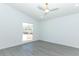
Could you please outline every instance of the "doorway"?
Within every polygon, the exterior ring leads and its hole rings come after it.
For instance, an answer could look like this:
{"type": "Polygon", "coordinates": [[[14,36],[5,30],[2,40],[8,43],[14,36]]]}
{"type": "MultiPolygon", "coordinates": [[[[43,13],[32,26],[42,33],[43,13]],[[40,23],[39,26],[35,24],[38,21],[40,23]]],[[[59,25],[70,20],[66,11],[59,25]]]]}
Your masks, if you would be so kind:
{"type": "Polygon", "coordinates": [[[29,42],[33,40],[33,24],[28,23],[24,23],[22,24],[23,26],[23,36],[22,34],[23,38],[22,41],[27,42],[29,42]]]}

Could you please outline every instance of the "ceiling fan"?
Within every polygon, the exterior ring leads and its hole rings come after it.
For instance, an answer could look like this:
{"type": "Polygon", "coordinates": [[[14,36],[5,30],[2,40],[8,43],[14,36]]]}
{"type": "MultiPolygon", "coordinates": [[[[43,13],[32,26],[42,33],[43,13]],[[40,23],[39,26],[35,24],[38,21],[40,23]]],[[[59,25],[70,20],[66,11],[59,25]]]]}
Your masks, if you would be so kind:
{"type": "Polygon", "coordinates": [[[43,11],[44,11],[45,15],[49,13],[50,12],[58,10],[60,8],[49,9],[47,1],[43,6],[40,7],[40,5],[38,8],[43,11]]]}

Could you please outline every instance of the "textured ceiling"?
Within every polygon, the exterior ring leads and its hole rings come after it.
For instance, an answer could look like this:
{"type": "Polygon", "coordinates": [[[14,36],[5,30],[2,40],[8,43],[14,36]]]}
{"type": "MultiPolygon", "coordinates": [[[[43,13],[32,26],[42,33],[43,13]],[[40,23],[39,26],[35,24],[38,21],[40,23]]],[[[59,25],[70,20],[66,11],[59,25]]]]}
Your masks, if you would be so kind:
{"type": "Polygon", "coordinates": [[[17,9],[18,10],[26,14],[34,19],[39,20],[47,20],[59,17],[72,14],[77,13],[79,13],[79,6],[75,6],[75,3],[53,3],[55,4],[49,3],[49,9],[56,8],[60,8],[58,10],[50,12],[46,15],[44,15],[44,12],[42,10],[38,9],[38,6],[42,6],[44,4],[36,3],[13,3],[11,4],[12,3],[8,4],[10,6],[17,9]]]}

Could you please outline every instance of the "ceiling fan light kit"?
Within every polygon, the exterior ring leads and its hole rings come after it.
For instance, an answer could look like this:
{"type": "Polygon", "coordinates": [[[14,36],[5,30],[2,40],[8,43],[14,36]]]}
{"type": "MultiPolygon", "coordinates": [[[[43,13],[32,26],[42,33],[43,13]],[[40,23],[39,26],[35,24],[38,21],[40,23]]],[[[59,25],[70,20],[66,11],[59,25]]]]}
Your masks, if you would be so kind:
{"type": "Polygon", "coordinates": [[[47,9],[43,12],[48,13],[49,11],[49,9],[47,9]]]}
{"type": "Polygon", "coordinates": [[[48,3],[46,3],[42,6],[38,8],[41,10],[46,14],[52,11],[58,10],[58,8],[55,8],[50,10],[48,6],[48,3]]]}

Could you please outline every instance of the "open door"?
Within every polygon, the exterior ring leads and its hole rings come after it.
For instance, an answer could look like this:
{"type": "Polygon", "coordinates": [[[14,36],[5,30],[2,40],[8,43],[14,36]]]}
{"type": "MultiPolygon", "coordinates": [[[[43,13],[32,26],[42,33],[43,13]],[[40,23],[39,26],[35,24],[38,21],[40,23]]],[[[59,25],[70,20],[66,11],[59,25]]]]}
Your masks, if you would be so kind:
{"type": "Polygon", "coordinates": [[[33,24],[27,23],[23,23],[23,37],[22,41],[27,42],[34,40],[33,39],[33,24]]]}

